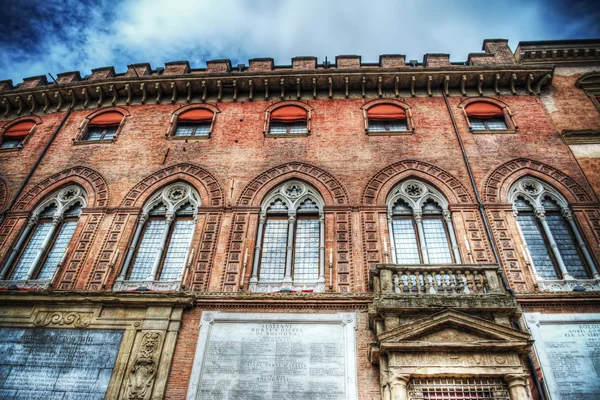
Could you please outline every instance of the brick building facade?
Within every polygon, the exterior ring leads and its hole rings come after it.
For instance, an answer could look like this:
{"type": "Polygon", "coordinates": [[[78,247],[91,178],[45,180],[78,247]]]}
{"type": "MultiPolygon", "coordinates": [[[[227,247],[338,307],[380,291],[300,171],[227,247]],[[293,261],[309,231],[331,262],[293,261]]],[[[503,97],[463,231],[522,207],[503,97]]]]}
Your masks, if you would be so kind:
{"type": "MultiPolygon", "coordinates": [[[[245,314],[273,327],[292,318],[292,324],[322,326],[310,318],[320,315],[353,327],[352,341],[346,343],[344,379],[321,382],[311,363],[299,367],[309,386],[292,386],[290,374],[271,372],[288,386],[266,390],[296,398],[392,399],[459,398],[567,398],[567,391],[592,396],[600,394],[597,384],[571,386],[553,365],[548,328],[571,324],[586,337],[598,331],[600,303],[600,143],[600,41],[522,42],[514,55],[504,40],[485,40],[482,53],[470,54],[466,63],[451,63],[447,54],[426,54],[422,63],[410,63],[401,55],[382,55],[378,64],[363,64],[359,56],[337,56],[335,64],[318,64],[315,57],[295,57],[290,66],[275,66],[272,59],[255,59],[234,68],[228,60],[208,61],[206,69],[192,69],[187,62],[174,62],[153,70],[148,64],[131,64],[125,74],[103,67],[82,78],[78,72],[62,73],[50,84],[43,76],[28,78],[14,88],[11,81],[0,81],[0,208],[2,215],[0,230],[0,329],[124,332],[98,399],[184,399],[192,392],[203,398],[262,398],[260,379],[243,387],[240,370],[229,371],[230,382],[207,392],[205,362],[217,363],[208,349],[215,343],[202,331],[226,325],[227,318],[252,326],[245,314]]],[[[16,385],[17,366],[5,367],[0,391],[8,397],[33,388],[16,385]]],[[[586,353],[578,359],[586,367],[591,359],[586,353]]]]}

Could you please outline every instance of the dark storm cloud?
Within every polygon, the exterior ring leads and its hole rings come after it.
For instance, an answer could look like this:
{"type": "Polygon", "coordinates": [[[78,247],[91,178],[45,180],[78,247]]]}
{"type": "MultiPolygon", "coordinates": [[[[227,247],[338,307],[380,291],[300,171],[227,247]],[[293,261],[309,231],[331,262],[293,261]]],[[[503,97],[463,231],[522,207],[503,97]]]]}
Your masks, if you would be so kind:
{"type": "Polygon", "coordinates": [[[160,0],[81,1],[67,0],[0,0],[0,25],[3,33],[0,45],[0,79],[10,78],[16,83],[29,76],[78,70],[84,75],[96,67],[114,65],[117,71],[124,71],[128,63],[149,62],[155,67],[173,60],[189,60],[193,67],[203,67],[208,59],[229,58],[234,63],[247,63],[248,57],[273,57],[278,64],[289,64],[291,57],[302,55],[316,55],[321,63],[326,56],[332,61],[338,54],[361,54],[364,62],[377,62],[379,54],[394,53],[406,54],[408,59],[422,60],[423,53],[450,52],[452,61],[465,61],[469,52],[479,52],[484,38],[506,38],[514,50],[519,41],[598,37],[598,11],[587,2],[579,1],[447,1],[345,0],[261,1],[226,0],[212,1],[179,0],[175,2],[160,0]]]}

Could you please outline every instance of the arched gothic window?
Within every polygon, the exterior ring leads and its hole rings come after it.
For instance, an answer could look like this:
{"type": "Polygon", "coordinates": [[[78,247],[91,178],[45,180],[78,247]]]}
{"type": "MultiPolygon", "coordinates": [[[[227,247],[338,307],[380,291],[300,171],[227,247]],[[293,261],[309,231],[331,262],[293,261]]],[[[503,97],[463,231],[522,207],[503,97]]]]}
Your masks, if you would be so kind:
{"type": "Polygon", "coordinates": [[[250,286],[250,291],[272,291],[298,289],[320,291],[324,291],[324,227],[323,200],[315,189],[299,181],[289,181],[276,188],[267,195],[261,208],[250,286]]]}
{"type": "Polygon", "coordinates": [[[460,263],[460,256],[456,240],[451,217],[447,202],[443,196],[434,188],[422,182],[411,179],[400,184],[393,189],[388,197],[388,226],[390,234],[390,240],[392,260],[393,264],[437,264],[460,263]]]}
{"type": "Polygon", "coordinates": [[[135,289],[139,287],[161,290],[178,290],[180,286],[186,264],[188,260],[191,242],[196,222],[197,209],[200,205],[200,198],[196,190],[187,184],[179,182],[167,186],[150,198],[145,205],[141,214],[130,246],[126,255],[122,269],[113,289],[118,290],[135,289]]]}
{"type": "Polygon", "coordinates": [[[600,277],[590,254],[577,226],[567,202],[556,190],[543,182],[531,177],[525,177],[516,182],[510,190],[509,194],[521,233],[527,248],[536,274],[540,280],[580,279],[589,279],[592,275],[596,278],[600,277]]]}
{"type": "Polygon", "coordinates": [[[34,211],[28,222],[26,227],[13,249],[0,275],[0,279],[7,278],[11,281],[19,281],[16,286],[42,288],[49,285],[58,267],[66,253],[68,245],[75,230],[82,208],[86,206],[87,199],[85,191],[77,185],[70,185],[60,190],[45,200],[34,211]]]}

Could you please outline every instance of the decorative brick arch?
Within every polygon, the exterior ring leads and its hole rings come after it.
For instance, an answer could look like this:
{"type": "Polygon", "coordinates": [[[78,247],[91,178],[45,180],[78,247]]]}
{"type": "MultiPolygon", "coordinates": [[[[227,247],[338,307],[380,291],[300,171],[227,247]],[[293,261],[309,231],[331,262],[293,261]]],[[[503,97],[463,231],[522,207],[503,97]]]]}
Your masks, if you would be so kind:
{"type": "Polygon", "coordinates": [[[468,97],[463,99],[459,102],[458,107],[464,108],[470,104],[475,103],[481,102],[488,103],[495,105],[501,108],[509,107],[508,106],[508,104],[498,99],[496,99],[492,97],[481,96],[479,97],[468,97]]]}
{"type": "Polygon", "coordinates": [[[443,193],[450,204],[455,203],[469,203],[473,202],[471,195],[464,185],[462,185],[458,179],[434,165],[422,161],[414,160],[405,160],[393,164],[379,171],[369,182],[363,192],[362,199],[362,205],[378,205],[385,206],[386,198],[390,191],[397,183],[410,177],[423,180],[430,183],[443,193]]]}
{"type": "Polygon", "coordinates": [[[90,120],[99,115],[109,112],[117,112],[123,115],[123,117],[127,117],[131,115],[129,111],[125,108],[117,106],[112,106],[110,107],[104,107],[100,109],[94,111],[86,115],[85,119],[90,120]]]}
{"type": "Polygon", "coordinates": [[[534,176],[552,185],[566,197],[569,203],[578,202],[589,202],[594,201],[592,196],[590,196],[590,189],[583,187],[574,180],[558,169],[546,164],[526,158],[518,158],[505,163],[496,168],[485,180],[483,194],[483,201],[489,203],[508,202],[508,192],[513,183],[520,178],[526,175],[534,176]]]}
{"type": "Polygon", "coordinates": [[[109,196],[109,189],[106,181],[98,172],[88,167],[82,166],[76,166],[58,173],[44,180],[35,186],[19,198],[13,209],[16,211],[26,211],[31,210],[36,203],[42,198],[61,187],[69,183],[75,183],[79,184],[86,190],[88,198],[87,207],[102,208],[108,206],[109,196]]]}
{"type": "Polygon", "coordinates": [[[0,176],[0,211],[4,211],[5,207],[7,206],[8,192],[8,186],[4,178],[0,176]]]}
{"type": "Polygon", "coordinates": [[[192,184],[198,191],[201,197],[202,206],[223,206],[223,194],[222,189],[217,180],[206,170],[196,165],[187,163],[183,163],[167,167],[156,172],[145,178],[140,182],[126,195],[121,204],[122,207],[141,207],[152,193],[160,187],[172,182],[179,180],[183,180],[192,184]]]}
{"type": "Polygon", "coordinates": [[[254,179],[242,192],[237,203],[240,206],[260,206],[263,197],[272,189],[279,184],[289,179],[296,178],[304,181],[314,186],[320,193],[324,200],[326,206],[345,205],[349,203],[347,191],[333,175],[315,166],[300,162],[291,162],[273,168],[263,173],[254,179]]]}

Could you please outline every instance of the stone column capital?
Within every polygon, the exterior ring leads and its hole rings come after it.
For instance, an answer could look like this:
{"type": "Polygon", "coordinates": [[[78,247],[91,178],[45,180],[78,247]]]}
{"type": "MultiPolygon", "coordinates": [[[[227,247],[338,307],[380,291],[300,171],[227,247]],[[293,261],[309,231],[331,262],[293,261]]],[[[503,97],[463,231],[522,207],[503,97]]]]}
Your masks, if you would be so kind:
{"type": "Polygon", "coordinates": [[[452,218],[451,213],[450,211],[446,209],[447,210],[443,210],[443,217],[446,223],[452,223],[452,218]]]}
{"type": "Polygon", "coordinates": [[[422,223],[423,215],[422,211],[420,210],[415,210],[413,213],[414,218],[417,224],[418,223],[422,223]]]}
{"type": "Polygon", "coordinates": [[[525,386],[527,385],[528,377],[526,374],[508,374],[504,376],[505,383],[506,382],[507,383],[509,387],[521,385],[525,386]]]}
{"type": "Polygon", "coordinates": [[[568,208],[564,208],[560,211],[562,211],[562,216],[570,222],[573,220],[573,215],[572,211],[568,208]]]}
{"type": "Polygon", "coordinates": [[[546,212],[544,208],[542,207],[536,207],[534,213],[536,218],[540,220],[541,221],[545,221],[546,219],[546,212]]]}
{"type": "Polygon", "coordinates": [[[32,227],[38,224],[39,220],[39,216],[37,215],[33,215],[28,219],[27,224],[28,227],[32,227]]]}

